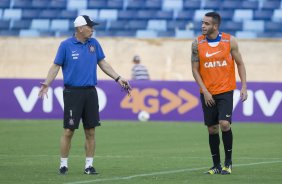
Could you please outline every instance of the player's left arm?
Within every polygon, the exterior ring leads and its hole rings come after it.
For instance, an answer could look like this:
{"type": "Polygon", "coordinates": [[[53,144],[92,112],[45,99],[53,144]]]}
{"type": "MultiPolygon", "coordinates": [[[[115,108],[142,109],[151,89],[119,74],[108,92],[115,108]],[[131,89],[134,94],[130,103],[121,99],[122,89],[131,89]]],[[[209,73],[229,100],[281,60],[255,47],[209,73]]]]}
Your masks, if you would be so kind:
{"type": "Polygon", "coordinates": [[[231,47],[231,54],[236,63],[238,71],[239,76],[242,84],[242,86],[241,90],[240,95],[242,102],[246,100],[248,96],[247,91],[246,75],[246,71],[245,67],[241,54],[239,50],[238,44],[235,38],[235,37],[232,36],[230,41],[231,47]]]}

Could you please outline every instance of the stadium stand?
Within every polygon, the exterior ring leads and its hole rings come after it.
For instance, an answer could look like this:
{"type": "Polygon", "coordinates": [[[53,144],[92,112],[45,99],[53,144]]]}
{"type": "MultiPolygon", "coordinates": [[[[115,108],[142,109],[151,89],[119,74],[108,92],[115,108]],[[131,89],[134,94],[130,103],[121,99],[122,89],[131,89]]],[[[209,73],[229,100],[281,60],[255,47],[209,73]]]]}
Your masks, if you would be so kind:
{"type": "Polygon", "coordinates": [[[278,26],[282,24],[282,6],[281,0],[244,0],[240,1],[232,0],[0,0],[0,36],[63,36],[71,34],[73,30],[72,21],[79,15],[86,14],[102,24],[97,28],[98,32],[95,36],[112,36],[147,37],[170,37],[183,38],[187,32],[186,38],[189,38],[200,33],[201,20],[204,14],[209,11],[217,11],[221,14],[223,21],[221,31],[227,31],[244,38],[249,38],[272,37],[276,38],[281,35],[281,31],[278,26]]]}

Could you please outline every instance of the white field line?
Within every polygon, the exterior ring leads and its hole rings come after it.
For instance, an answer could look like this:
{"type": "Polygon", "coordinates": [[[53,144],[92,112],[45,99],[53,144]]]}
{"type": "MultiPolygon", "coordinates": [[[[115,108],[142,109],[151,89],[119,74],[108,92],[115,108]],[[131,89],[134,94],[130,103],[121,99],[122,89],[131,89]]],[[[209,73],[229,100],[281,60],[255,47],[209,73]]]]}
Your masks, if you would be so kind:
{"type": "MultiPolygon", "coordinates": [[[[206,167],[200,167],[198,168],[192,168],[173,170],[167,171],[163,171],[150,173],[138,174],[129,176],[121,177],[117,177],[101,179],[89,180],[73,182],[65,183],[66,184],[80,184],[91,183],[109,181],[124,180],[128,180],[139,177],[155,176],[158,175],[171,174],[185,172],[197,171],[200,170],[208,168],[206,167]]],[[[270,164],[277,163],[282,163],[282,160],[278,160],[274,161],[264,162],[259,162],[244,164],[234,164],[234,167],[240,167],[256,165],[270,164]]]]}

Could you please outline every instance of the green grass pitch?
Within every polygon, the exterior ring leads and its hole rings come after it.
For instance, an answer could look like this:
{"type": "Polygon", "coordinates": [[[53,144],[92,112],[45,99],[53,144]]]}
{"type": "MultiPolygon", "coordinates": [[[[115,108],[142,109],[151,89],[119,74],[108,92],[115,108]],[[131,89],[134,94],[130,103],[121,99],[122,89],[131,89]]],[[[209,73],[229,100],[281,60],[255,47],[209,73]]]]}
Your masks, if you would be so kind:
{"type": "MultiPolygon", "coordinates": [[[[209,151],[207,130],[202,123],[160,122],[149,122],[145,123],[137,122],[103,121],[101,127],[97,127],[96,134],[97,145],[94,166],[100,174],[91,176],[83,174],[85,158],[84,153],[84,137],[82,126],[75,133],[69,158],[69,173],[65,177],[57,174],[59,163],[59,142],[62,131],[62,121],[56,120],[0,120],[0,183],[7,184],[17,183],[26,184],[38,183],[43,184],[77,184],[92,183],[115,184],[180,184],[189,183],[193,184],[210,183],[246,184],[250,183],[257,184],[265,183],[270,184],[282,183],[282,124],[252,123],[232,123],[234,137],[233,156],[233,173],[228,176],[203,174],[212,164],[209,151]]],[[[221,142],[222,159],[224,159],[223,146],[221,142]]]]}

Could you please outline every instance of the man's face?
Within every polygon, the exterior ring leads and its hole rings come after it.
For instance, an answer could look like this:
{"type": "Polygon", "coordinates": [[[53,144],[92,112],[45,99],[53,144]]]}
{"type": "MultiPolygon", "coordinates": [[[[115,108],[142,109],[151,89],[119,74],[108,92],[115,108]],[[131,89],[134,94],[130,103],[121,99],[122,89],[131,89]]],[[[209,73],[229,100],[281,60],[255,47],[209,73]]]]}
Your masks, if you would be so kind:
{"type": "Polygon", "coordinates": [[[209,35],[213,33],[216,29],[216,27],[214,23],[213,24],[213,20],[212,17],[210,17],[204,16],[203,20],[202,21],[202,34],[205,35],[209,35]]]}
{"type": "Polygon", "coordinates": [[[89,26],[85,25],[87,26],[82,26],[82,33],[85,38],[91,38],[92,35],[94,31],[94,27],[89,26]]]}

